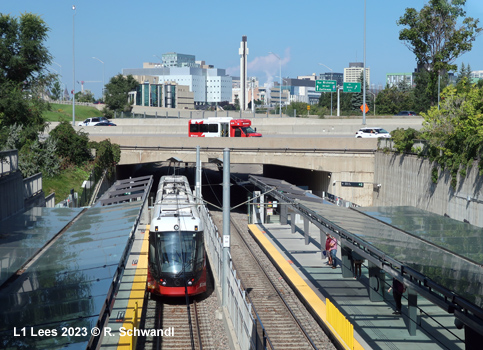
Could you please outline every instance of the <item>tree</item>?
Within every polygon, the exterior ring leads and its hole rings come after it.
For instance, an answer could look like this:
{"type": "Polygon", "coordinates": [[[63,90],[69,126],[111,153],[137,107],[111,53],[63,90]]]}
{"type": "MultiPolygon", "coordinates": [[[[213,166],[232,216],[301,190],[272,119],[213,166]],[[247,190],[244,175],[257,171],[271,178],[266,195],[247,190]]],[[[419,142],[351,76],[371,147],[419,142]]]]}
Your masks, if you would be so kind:
{"type": "Polygon", "coordinates": [[[378,114],[395,114],[403,110],[414,110],[413,97],[412,90],[406,90],[407,85],[401,85],[401,87],[395,86],[390,87],[388,86],[383,90],[379,92],[376,98],[376,103],[378,110],[378,114]]]}
{"type": "Polygon", "coordinates": [[[76,132],[70,123],[63,120],[59,125],[50,132],[50,136],[56,143],[56,153],[63,161],[63,167],[67,166],[71,164],[77,165],[81,165],[85,162],[91,160],[92,157],[90,152],[89,143],[89,139],[86,133],[80,131],[76,132]]]}
{"type": "Polygon", "coordinates": [[[95,100],[94,96],[92,92],[88,90],[84,91],[86,92],[77,92],[75,95],[75,100],[78,102],[84,102],[93,103],[95,100]]]}
{"type": "Polygon", "coordinates": [[[112,144],[109,139],[107,139],[100,142],[95,142],[91,143],[91,146],[96,149],[95,170],[98,178],[104,170],[107,170],[109,176],[113,175],[115,170],[115,166],[119,163],[120,159],[121,152],[119,144],[112,144]]]}
{"type": "Polygon", "coordinates": [[[62,91],[61,84],[58,80],[55,80],[52,85],[50,90],[51,96],[52,99],[56,100],[60,100],[62,95],[62,91]]]}
{"type": "Polygon", "coordinates": [[[448,168],[452,176],[451,185],[456,187],[458,173],[465,177],[468,167],[475,158],[478,162],[481,176],[483,172],[483,89],[475,84],[470,85],[465,77],[457,86],[450,85],[444,89],[441,95],[441,108],[433,107],[426,113],[422,113],[424,120],[423,124],[424,138],[428,140],[430,147],[430,156],[440,164],[448,168]]]}
{"type": "Polygon", "coordinates": [[[457,66],[452,64],[456,58],[471,50],[473,41],[482,29],[478,27],[479,20],[467,17],[463,8],[467,0],[430,0],[419,12],[412,8],[407,8],[405,14],[397,21],[397,25],[407,26],[399,32],[399,39],[404,41],[409,50],[415,54],[419,72],[424,71],[429,74],[423,77],[427,85],[424,90],[431,105],[435,105],[437,98],[438,75],[456,70],[457,66]],[[461,17],[463,19],[461,25],[457,23],[461,17]]]}
{"type": "Polygon", "coordinates": [[[103,112],[108,115],[115,111],[120,112],[124,111],[128,112],[132,109],[128,99],[128,92],[135,91],[139,83],[134,79],[132,75],[125,77],[119,73],[118,75],[111,78],[109,82],[105,87],[105,102],[108,109],[103,112]]]}
{"type": "Polygon", "coordinates": [[[34,126],[39,129],[43,129],[45,122],[42,113],[49,109],[49,104],[40,97],[44,92],[46,87],[50,86],[55,75],[47,72],[46,68],[51,62],[51,56],[44,42],[47,38],[49,29],[40,16],[29,13],[24,13],[18,19],[9,15],[0,14],[0,127],[11,126],[15,124],[34,126]]]}
{"type": "Polygon", "coordinates": [[[458,84],[462,82],[466,77],[467,82],[471,82],[471,68],[469,64],[466,67],[464,63],[462,63],[457,77],[456,84],[458,84]]]}

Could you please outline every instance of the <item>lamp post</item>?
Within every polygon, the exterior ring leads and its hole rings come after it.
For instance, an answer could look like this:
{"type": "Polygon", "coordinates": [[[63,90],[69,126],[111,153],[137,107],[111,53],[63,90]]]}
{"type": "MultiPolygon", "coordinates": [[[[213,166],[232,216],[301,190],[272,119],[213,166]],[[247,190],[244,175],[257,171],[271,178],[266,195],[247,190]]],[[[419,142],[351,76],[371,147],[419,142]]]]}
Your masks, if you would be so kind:
{"type": "Polygon", "coordinates": [[[280,119],[282,116],[281,108],[282,98],[282,83],[281,66],[281,57],[276,54],[272,52],[269,52],[269,54],[272,54],[279,59],[280,71],[279,80],[280,78],[280,83],[279,98],[280,108],[279,106],[280,112],[280,119]]]}
{"type": "MultiPolygon", "coordinates": [[[[52,61],[52,62],[60,67],[61,84],[64,88],[64,84],[62,81],[62,66],[56,62],[52,61]]],[[[64,89],[62,91],[62,102],[64,99],[64,89]]]]}
{"type": "Polygon", "coordinates": [[[363,114],[363,120],[362,125],[366,125],[366,4],[367,0],[364,0],[364,29],[363,34],[364,32],[363,45],[363,108],[362,106],[363,114]]]}
{"type": "Polygon", "coordinates": [[[98,58],[94,57],[91,57],[96,60],[97,60],[102,63],[103,67],[103,82],[102,93],[103,103],[104,101],[104,95],[105,79],[104,81],[105,73],[105,65],[103,61],[98,58]]]}
{"type": "Polygon", "coordinates": [[[72,108],[72,126],[75,127],[75,77],[75,23],[76,7],[74,4],[72,7],[73,11],[74,9],[73,20],[73,88],[72,93],[73,91],[72,108]]]}
{"type": "MultiPolygon", "coordinates": [[[[327,68],[331,71],[331,81],[333,78],[333,70],[329,67],[322,63],[319,63],[319,65],[321,65],[327,68]]],[[[332,97],[333,95],[331,91],[331,117],[332,115],[332,110],[333,108],[332,105],[333,107],[332,102],[332,97]]],[[[337,85],[336,83],[336,87],[337,89],[337,85]]]]}

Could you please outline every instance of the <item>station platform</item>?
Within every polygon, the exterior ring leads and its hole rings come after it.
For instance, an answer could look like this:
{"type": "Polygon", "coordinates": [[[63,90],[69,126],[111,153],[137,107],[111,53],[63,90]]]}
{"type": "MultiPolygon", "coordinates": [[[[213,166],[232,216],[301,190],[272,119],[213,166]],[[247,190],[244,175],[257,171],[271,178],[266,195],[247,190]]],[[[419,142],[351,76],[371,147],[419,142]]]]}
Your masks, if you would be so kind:
{"type": "Polygon", "coordinates": [[[135,328],[139,328],[145,297],[147,277],[148,261],[149,225],[141,225],[136,232],[130,254],[127,260],[124,272],[108,323],[104,328],[104,332],[100,349],[136,349],[137,337],[130,333],[135,328]]]}
{"type": "MultiPolygon", "coordinates": [[[[407,315],[407,295],[403,296],[402,316],[392,315],[395,309],[392,294],[387,292],[390,281],[386,281],[387,285],[382,288],[383,292],[382,301],[375,302],[369,300],[369,281],[367,263],[362,264],[362,276],[356,280],[354,277],[344,278],[341,272],[341,254],[339,246],[337,254],[339,268],[333,269],[327,265],[320,248],[325,246],[325,241],[321,242],[318,234],[310,237],[309,245],[305,244],[304,233],[299,229],[292,233],[290,224],[270,223],[249,225],[249,230],[277,267],[287,281],[302,299],[306,306],[346,349],[419,349],[423,350],[436,349],[465,349],[464,331],[457,329],[454,323],[454,317],[419,295],[417,302],[419,310],[417,318],[417,330],[415,335],[410,335],[408,329],[409,319],[407,315]],[[334,321],[334,313],[340,313],[345,320],[341,323],[349,323],[349,327],[340,326],[341,320],[334,321]]],[[[310,229],[313,233],[319,230],[314,224],[310,224],[310,229]]]]}

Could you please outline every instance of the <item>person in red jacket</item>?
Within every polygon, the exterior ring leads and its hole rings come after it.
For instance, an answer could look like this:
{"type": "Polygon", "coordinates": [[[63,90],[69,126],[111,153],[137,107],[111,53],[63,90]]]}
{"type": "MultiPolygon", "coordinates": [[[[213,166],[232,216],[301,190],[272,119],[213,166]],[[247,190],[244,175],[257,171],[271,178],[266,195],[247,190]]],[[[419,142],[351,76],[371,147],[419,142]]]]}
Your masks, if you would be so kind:
{"type": "Polygon", "coordinates": [[[336,258],[337,250],[337,239],[333,236],[331,234],[330,238],[331,238],[329,245],[330,244],[329,252],[330,254],[331,259],[332,269],[336,269],[337,267],[337,262],[336,258]]]}
{"type": "Polygon", "coordinates": [[[327,262],[328,265],[332,265],[332,262],[330,254],[330,247],[331,237],[329,233],[326,233],[325,251],[326,252],[327,262]]]}

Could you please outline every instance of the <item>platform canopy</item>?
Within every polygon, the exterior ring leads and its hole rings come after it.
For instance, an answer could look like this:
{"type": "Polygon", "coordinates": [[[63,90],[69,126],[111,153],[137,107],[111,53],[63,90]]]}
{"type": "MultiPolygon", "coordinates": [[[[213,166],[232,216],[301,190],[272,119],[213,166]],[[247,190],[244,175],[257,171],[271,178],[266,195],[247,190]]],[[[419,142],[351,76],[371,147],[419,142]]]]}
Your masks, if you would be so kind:
{"type": "MultiPolygon", "coordinates": [[[[0,261],[1,265],[0,298],[0,349],[85,349],[97,340],[91,333],[93,328],[103,323],[110,310],[127,258],[152,182],[151,178],[144,186],[143,194],[125,195],[115,200],[118,204],[87,208],[34,208],[0,223],[0,261]],[[39,336],[41,331],[50,332],[50,336],[39,336]],[[135,196],[141,199],[136,201],[135,196]]],[[[134,192],[132,183],[137,179],[130,179],[130,192],[134,192]]],[[[117,187],[113,187],[107,194],[115,191],[117,187]]]]}

